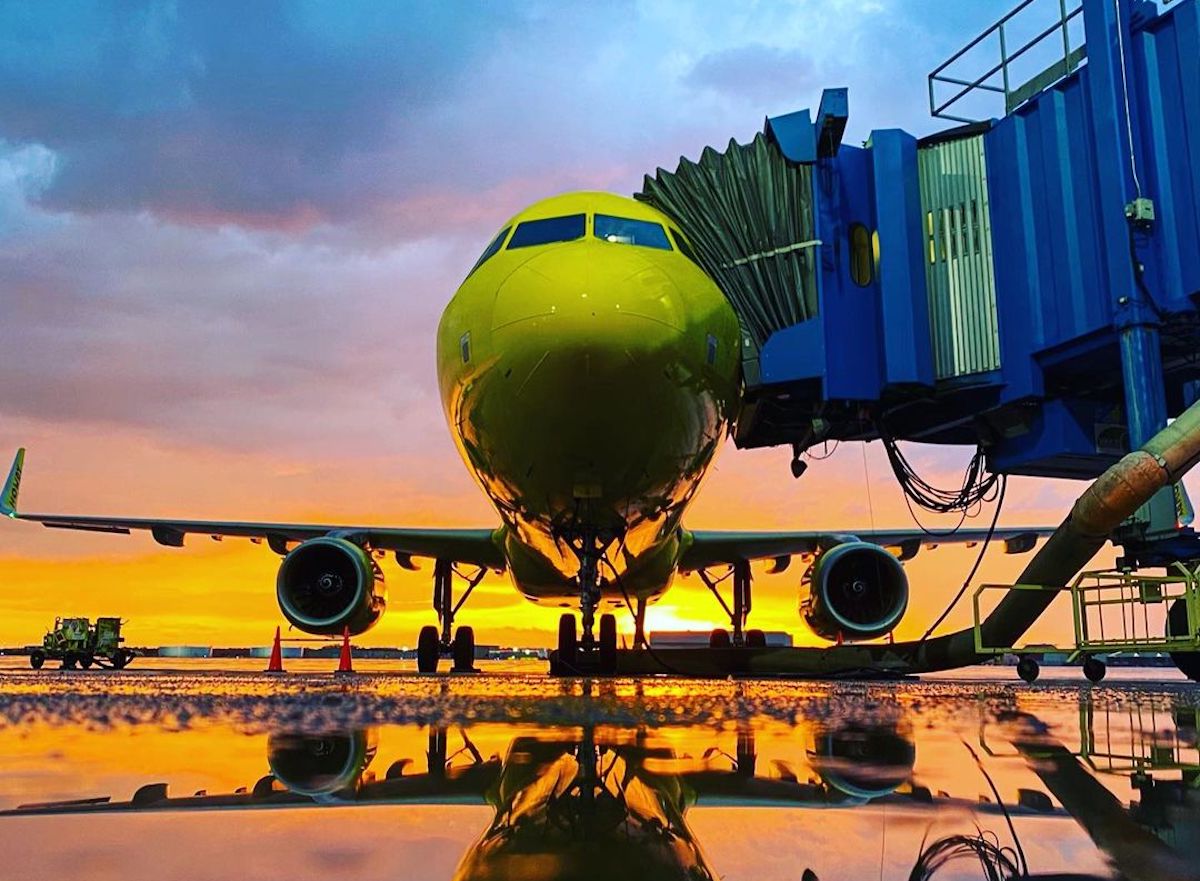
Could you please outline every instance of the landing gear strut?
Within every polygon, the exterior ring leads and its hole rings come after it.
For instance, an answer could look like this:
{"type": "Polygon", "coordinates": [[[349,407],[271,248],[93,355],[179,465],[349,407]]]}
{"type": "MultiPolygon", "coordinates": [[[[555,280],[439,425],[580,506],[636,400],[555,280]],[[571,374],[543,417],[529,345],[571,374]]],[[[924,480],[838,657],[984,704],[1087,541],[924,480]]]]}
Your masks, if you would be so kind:
{"type": "MultiPolygon", "coordinates": [[[[576,583],[579,591],[581,618],[581,634],[577,636],[575,615],[567,613],[560,617],[557,653],[557,667],[559,672],[569,674],[594,673],[610,674],[617,671],[617,632],[615,615],[605,613],[599,617],[599,637],[595,633],[596,613],[602,594],[602,582],[599,568],[608,542],[603,542],[595,531],[588,529],[572,537],[568,543],[580,561],[576,583]]],[[[639,600],[635,617],[635,643],[644,641],[645,600],[639,600]]]]}
{"type": "Polygon", "coordinates": [[[432,605],[439,618],[439,628],[431,625],[422,628],[418,639],[417,658],[419,672],[430,673],[436,672],[439,659],[444,656],[453,658],[453,672],[474,672],[474,662],[475,642],[473,630],[470,626],[461,626],[453,633],[453,624],[456,615],[487,572],[483,566],[469,576],[457,571],[452,561],[440,559],[435,562],[432,605]],[[468,584],[456,603],[453,594],[453,583],[455,574],[462,578],[468,584]]]}
{"type": "Polygon", "coordinates": [[[752,575],[749,561],[742,560],[734,563],[726,574],[718,578],[714,578],[704,569],[699,570],[698,574],[716,598],[729,617],[732,631],[732,639],[727,636],[718,637],[715,632],[709,644],[713,647],[723,647],[729,645],[736,647],[765,647],[765,635],[759,630],[746,630],[745,626],[752,607],[752,575]],[[720,593],[719,586],[723,581],[732,579],[732,607],[720,593]]]}

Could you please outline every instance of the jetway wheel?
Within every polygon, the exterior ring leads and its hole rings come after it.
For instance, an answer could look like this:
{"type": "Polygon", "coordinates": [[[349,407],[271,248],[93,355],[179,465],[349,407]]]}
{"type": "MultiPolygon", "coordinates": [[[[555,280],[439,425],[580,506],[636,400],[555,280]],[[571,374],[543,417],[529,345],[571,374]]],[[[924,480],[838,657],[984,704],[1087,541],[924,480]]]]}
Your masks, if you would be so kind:
{"type": "Polygon", "coordinates": [[[419,635],[417,647],[417,663],[418,671],[422,673],[435,673],[437,669],[440,650],[438,628],[430,625],[422,628],[419,635]]]}
{"type": "Polygon", "coordinates": [[[453,647],[453,671],[459,673],[466,673],[475,672],[474,664],[475,654],[475,640],[473,628],[469,626],[459,626],[456,632],[453,647]]]}
{"type": "Polygon", "coordinates": [[[599,638],[598,647],[600,671],[606,674],[616,673],[617,664],[617,625],[615,616],[610,613],[602,614],[599,620],[599,638]]]}
{"type": "Polygon", "coordinates": [[[729,648],[731,645],[731,640],[729,632],[722,628],[716,628],[710,633],[709,648],[716,649],[729,648]]]}
{"type": "Polygon", "coordinates": [[[1105,662],[1092,656],[1087,656],[1083,663],[1083,673],[1088,680],[1093,683],[1098,683],[1103,680],[1106,674],[1106,666],[1105,662]]]}
{"type": "Polygon", "coordinates": [[[569,613],[563,613],[559,620],[557,647],[559,664],[564,666],[569,671],[573,671],[576,667],[577,642],[576,621],[574,615],[569,613]]]}
{"type": "Polygon", "coordinates": [[[1017,672],[1020,678],[1027,683],[1031,684],[1036,681],[1040,673],[1040,667],[1037,661],[1033,658],[1029,656],[1022,656],[1018,661],[1017,668],[1017,672]]]}
{"type": "MultiPolygon", "coordinates": [[[[1188,628],[1188,619],[1185,599],[1179,598],[1174,601],[1168,613],[1167,624],[1168,636],[1186,636],[1188,628]]],[[[1170,652],[1172,660],[1180,671],[1192,681],[1200,682],[1200,652],[1170,652]]]]}

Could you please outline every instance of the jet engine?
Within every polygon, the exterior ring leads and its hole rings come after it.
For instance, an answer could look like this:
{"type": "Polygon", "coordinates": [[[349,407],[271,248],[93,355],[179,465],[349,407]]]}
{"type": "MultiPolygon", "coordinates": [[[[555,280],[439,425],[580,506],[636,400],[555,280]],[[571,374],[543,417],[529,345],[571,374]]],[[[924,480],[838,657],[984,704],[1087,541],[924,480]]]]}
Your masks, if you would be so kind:
{"type": "Polygon", "coordinates": [[[813,733],[813,747],[809,752],[810,763],[829,787],[856,801],[865,801],[889,794],[911,778],[916,758],[915,744],[908,726],[902,723],[883,721],[863,723],[849,721],[828,726],[818,726],[813,733]]]}
{"type": "Polygon", "coordinates": [[[847,541],[832,547],[820,554],[803,576],[800,612],[815,633],[829,640],[865,640],[888,634],[899,622],[907,609],[908,595],[907,577],[899,561],[884,548],[867,542],[847,541]]]}
{"type": "Polygon", "coordinates": [[[353,730],[322,735],[273,733],[268,736],[268,763],[275,778],[291,792],[312,797],[328,796],[343,790],[355,788],[364,770],[371,763],[376,751],[376,738],[373,730],[353,730]]]}
{"type": "Polygon", "coordinates": [[[281,611],[290,623],[301,630],[311,634],[340,635],[346,627],[355,636],[367,630],[378,621],[386,606],[386,595],[383,574],[369,552],[358,545],[342,538],[325,536],[305,541],[288,553],[281,564],[277,578],[277,597],[281,611]]]}

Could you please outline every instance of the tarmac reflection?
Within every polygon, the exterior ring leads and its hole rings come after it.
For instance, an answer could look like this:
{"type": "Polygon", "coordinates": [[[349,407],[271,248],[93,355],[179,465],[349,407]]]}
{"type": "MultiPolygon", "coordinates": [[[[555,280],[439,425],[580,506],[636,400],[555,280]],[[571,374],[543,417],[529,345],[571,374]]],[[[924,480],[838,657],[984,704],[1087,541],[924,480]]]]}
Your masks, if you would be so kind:
{"type": "MultiPolygon", "coordinates": [[[[962,696],[934,710],[899,691],[894,700],[850,699],[834,714],[799,715],[790,723],[752,717],[714,725],[515,724],[375,725],[322,732],[274,730],[260,736],[203,724],[194,732],[162,734],[178,743],[180,768],[204,759],[220,763],[223,742],[231,754],[249,739],[262,743],[257,781],[226,791],[174,796],[166,782],[143,779],[125,799],[89,790],[72,799],[25,800],[4,810],[0,830],[15,817],[52,823],[69,814],[79,830],[82,815],[175,814],[213,810],[255,813],[281,808],[287,818],[329,808],[404,807],[404,823],[446,806],[474,805],[489,812],[474,841],[458,846],[457,868],[436,877],[493,881],[601,878],[712,879],[723,877],[785,877],[813,881],[858,877],[911,878],[1156,879],[1200,879],[1193,857],[1200,839],[1200,758],[1196,750],[1196,713],[1189,693],[1138,694],[1116,702],[1095,703],[1097,692],[1079,691],[1075,707],[1051,708],[962,696]],[[184,742],[192,736],[213,739],[199,753],[184,742]]],[[[555,717],[554,696],[547,696],[547,717],[555,717]]],[[[337,830],[335,813],[318,826],[337,830]]],[[[95,731],[90,738],[118,737],[118,732],[95,731]]],[[[137,762],[130,761],[125,776],[135,779],[137,762]]]]}

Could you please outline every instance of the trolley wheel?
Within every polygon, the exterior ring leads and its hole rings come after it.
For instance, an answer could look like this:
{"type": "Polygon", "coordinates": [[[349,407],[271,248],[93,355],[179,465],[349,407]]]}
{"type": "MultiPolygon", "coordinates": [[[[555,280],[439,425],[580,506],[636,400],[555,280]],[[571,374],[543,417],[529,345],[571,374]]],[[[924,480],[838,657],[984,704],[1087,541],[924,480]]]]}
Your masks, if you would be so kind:
{"type": "Polygon", "coordinates": [[[710,649],[716,649],[729,648],[731,644],[730,634],[724,628],[716,628],[710,633],[709,645],[710,649]]]}
{"type": "Polygon", "coordinates": [[[607,613],[600,616],[599,623],[599,633],[598,648],[600,672],[607,674],[615,673],[617,666],[617,628],[616,619],[613,614],[607,613]]]}
{"type": "Polygon", "coordinates": [[[459,673],[466,673],[475,672],[474,662],[475,656],[475,640],[473,628],[469,626],[459,626],[456,631],[453,646],[453,671],[459,673]]]}
{"type": "Polygon", "coordinates": [[[745,635],[745,645],[749,648],[766,648],[766,639],[764,631],[760,629],[749,629],[745,635]]]}
{"type": "Polygon", "coordinates": [[[419,634],[417,648],[417,663],[418,671],[424,673],[435,673],[437,669],[440,651],[438,629],[431,625],[422,628],[419,634]]]}
{"type": "Polygon", "coordinates": [[[1106,665],[1104,661],[1092,656],[1087,656],[1083,663],[1083,673],[1088,680],[1093,683],[1098,683],[1104,679],[1106,672],[1106,665]]]}
{"type": "Polygon", "coordinates": [[[1034,658],[1027,656],[1022,656],[1018,661],[1017,668],[1017,672],[1020,678],[1027,683],[1031,684],[1037,680],[1040,672],[1040,667],[1038,663],[1034,658]]]}
{"type": "Polygon", "coordinates": [[[567,671],[572,672],[576,669],[576,657],[578,644],[576,630],[576,621],[574,615],[569,613],[565,613],[560,616],[558,627],[557,649],[559,665],[565,667],[567,671]]]}
{"type": "Polygon", "coordinates": [[[80,656],[79,661],[80,667],[84,669],[88,669],[93,665],[94,659],[91,654],[84,654],[80,656]]]}
{"type": "Polygon", "coordinates": [[[31,668],[36,670],[41,668],[45,662],[46,658],[44,652],[39,650],[33,650],[29,656],[29,660],[31,668]]]}
{"type": "MultiPolygon", "coordinates": [[[[1188,635],[1188,618],[1185,598],[1178,598],[1171,604],[1167,619],[1167,635],[1171,637],[1180,637],[1188,635]]],[[[1177,651],[1170,653],[1171,659],[1179,670],[1192,681],[1200,682],[1200,652],[1185,652],[1177,651]]]]}

